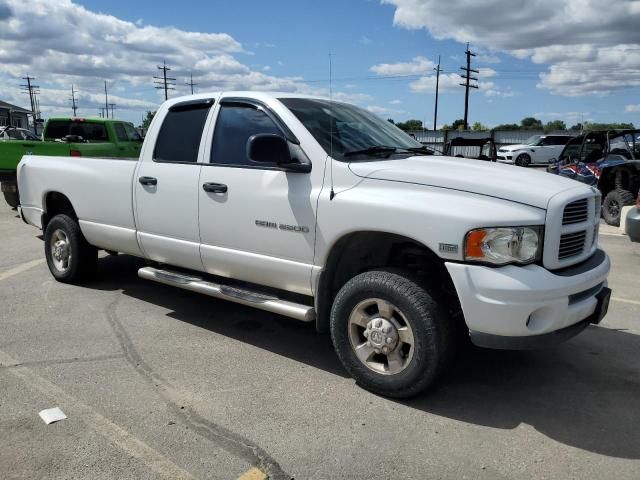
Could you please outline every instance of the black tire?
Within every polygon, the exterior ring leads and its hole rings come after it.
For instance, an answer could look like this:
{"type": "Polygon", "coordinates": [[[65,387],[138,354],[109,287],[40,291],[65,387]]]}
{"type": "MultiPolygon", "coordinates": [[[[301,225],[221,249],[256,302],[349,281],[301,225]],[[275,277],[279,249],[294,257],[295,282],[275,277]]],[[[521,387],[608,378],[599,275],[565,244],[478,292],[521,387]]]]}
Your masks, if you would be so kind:
{"type": "MultiPolygon", "coordinates": [[[[338,293],[332,307],[330,321],[331,336],[335,350],[344,367],[360,386],[375,393],[390,397],[403,398],[414,396],[431,386],[449,366],[454,356],[455,346],[455,339],[452,321],[430,293],[407,275],[386,271],[369,271],[356,276],[346,283],[338,293]],[[381,299],[396,308],[391,317],[407,323],[412,332],[412,355],[403,352],[405,365],[398,373],[386,374],[375,371],[357,357],[351,338],[352,331],[361,328],[350,325],[350,317],[360,306],[373,299],[381,299]]],[[[362,337],[361,341],[366,343],[373,338],[370,332],[367,338],[362,337]]],[[[374,353],[371,359],[381,358],[386,359],[391,357],[379,357],[379,353],[374,353]]]]}
{"type": "Polygon", "coordinates": [[[527,154],[523,153],[524,154],[521,154],[516,157],[515,164],[518,166],[524,167],[528,167],[530,165],[531,161],[531,157],[527,154]]]}
{"type": "Polygon", "coordinates": [[[4,198],[6,202],[10,207],[15,208],[19,205],[19,196],[17,192],[3,192],[4,198]]]}
{"type": "Polygon", "coordinates": [[[614,226],[619,226],[621,217],[622,207],[632,205],[634,205],[636,201],[634,195],[629,191],[622,189],[616,189],[609,192],[605,197],[602,204],[602,216],[607,224],[614,226]]]}
{"type": "Polygon", "coordinates": [[[66,283],[78,283],[89,278],[95,272],[97,263],[97,249],[89,244],[84,237],[77,222],[67,214],[59,214],[52,218],[47,225],[44,238],[45,255],[50,272],[58,281],[66,283]],[[66,262],[67,268],[61,268],[60,263],[65,261],[60,260],[68,250],[70,254],[66,262]],[[67,240],[60,240],[64,236],[67,240]],[[57,245],[58,251],[54,254],[57,245]]]}

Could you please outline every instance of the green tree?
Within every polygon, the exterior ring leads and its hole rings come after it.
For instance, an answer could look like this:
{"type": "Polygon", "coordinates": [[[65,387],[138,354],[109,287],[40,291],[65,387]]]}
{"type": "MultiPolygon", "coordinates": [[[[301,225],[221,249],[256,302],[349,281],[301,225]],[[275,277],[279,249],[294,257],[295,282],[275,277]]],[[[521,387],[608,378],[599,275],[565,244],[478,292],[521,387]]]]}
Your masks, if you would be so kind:
{"type": "Polygon", "coordinates": [[[566,130],[566,125],[564,121],[558,120],[553,120],[555,121],[550,121],[545,124],[544,129],[545,131],[549,131],[566,130]]]}
{"type": "Polygon", "coordinates": [[[476,131],[485,131],[489,130],[487,126],[484,125],[480,122],[474,122],[472,126],[471,130],[476,131]]]}
{"type": "Polygon", "coordinates": [[[510,131],[520,130],[521,128],[519,125],[515,124],[500,124],[493,128],[493,130],[510,131]]]}
{"type": "Polygon", "coordinates": [[[583,131],[583,127],[582,123],[577,123],[577,124],[570,127],[569,130],[583,131]]]}
{"type": "Polygon", "coordinates": [[[422,122],[421,120],[411,119],[404,122],[400,122],[396,123],[396,127],[397,126],[403,130],[408,131],[422,130],[423,129],[422,122]]]}
{"type": "Polygon", "coordinates": [[[386,120],[390,123],[395,125],[395,121],[393,119],[389,118],[386,120]]]}
{"type": "Polygon", "coordinates": [[[463,119],[457,119],[452,123],[451,128],[453,130],[464,130],[465,125],[463,119]]]}
{"type": "Polygon", "coordinates": [[[527,117],[521,120],[521,128],[527,130],[543,129],[543,125],[541,121],[533,117],[527,117]]]}
{"type": "Polygon", "coordinates": [[[144,118],[141,126],[144,130],[148,129],[151,122],[156,113],[156,111],[147,111],[146,114],[145,118],[144,118]]]}
{"type": "Polygon", "coordinates": [[[624,129],[634,129],[633,123],[606,123],[584,122],[584,130],[603,130],[624,129]]]}

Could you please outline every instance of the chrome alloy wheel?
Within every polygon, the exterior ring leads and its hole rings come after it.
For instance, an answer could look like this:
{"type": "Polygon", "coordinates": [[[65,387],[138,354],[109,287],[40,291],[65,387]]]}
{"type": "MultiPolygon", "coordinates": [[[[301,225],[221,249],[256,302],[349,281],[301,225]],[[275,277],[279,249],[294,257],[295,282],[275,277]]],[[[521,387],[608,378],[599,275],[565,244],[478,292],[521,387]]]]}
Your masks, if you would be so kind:
{"type": "Polygon", "coordinates": [[[62,229],[58,229],[53,232],[50,241],[50,247],[53,266],[60,272],[66,272],[69,268],[72,257],[71,245],[67,234],[62,229]]]}
{"type": "Polygon", "coordinates": [[[399,373],[407,367],[411,361],[414,349],[414,336],[410,324],[399,309],[385,300],[377,298],[371,298],[360,302],[353,308],[348,321],[349,337],[351,345],[357,357],[366,367],[375,372],[386,375],[391,375],[399,373]]]}

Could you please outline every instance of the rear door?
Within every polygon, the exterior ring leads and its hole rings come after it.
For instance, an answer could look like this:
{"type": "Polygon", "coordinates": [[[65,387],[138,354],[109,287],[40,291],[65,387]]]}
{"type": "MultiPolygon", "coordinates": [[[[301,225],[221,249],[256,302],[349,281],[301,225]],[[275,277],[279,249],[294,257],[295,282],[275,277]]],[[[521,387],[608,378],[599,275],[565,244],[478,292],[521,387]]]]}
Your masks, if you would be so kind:
{"type": "Polygon", "coordinates": [[[191,269],[203,270],[199,252],[198,199],[199,187],[198,183],[203,157],[201,143],[204,129],[213,100],[206,99],[179,103],[170,107],[161,125],[153,125],[148,136],[157,139],[155,145],[145,145],[134,180],[134,197],[138,238],[147,258],[159,262],[191,269]]]}

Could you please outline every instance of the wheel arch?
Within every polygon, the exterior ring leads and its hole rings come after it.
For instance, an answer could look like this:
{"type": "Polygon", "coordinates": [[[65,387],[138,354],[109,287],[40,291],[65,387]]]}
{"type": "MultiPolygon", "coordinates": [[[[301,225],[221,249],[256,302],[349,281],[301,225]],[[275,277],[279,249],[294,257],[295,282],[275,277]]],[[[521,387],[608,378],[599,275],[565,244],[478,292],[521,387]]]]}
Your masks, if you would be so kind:
{"type": "Polygon", "coordinates": [[[316,314],[316,328],[320,333],[328,330],[330,313],[334,298],[339,290],[348,280],[361,273],[372,270],[389,268],[410,270],[413,275],[426,283],[430,283],[442,290],[442,294],[455,296],[454,304],[459,306],[453,283],[443,261],[429,247],[414,239],[403,235],[381,231],[364,231],[349,232],[336,240],[330,248],[316,284],[315,304],[316,314]]]}
{"type": "Polygon", "coordinates": [[[78,218],[72,203],[66,195],[57,191],[49,191],[43,195],[43,201],[42,225],[42,229],[44,232],[49,221],[58,214],[65,213],[75,220],[78,218]]]}

